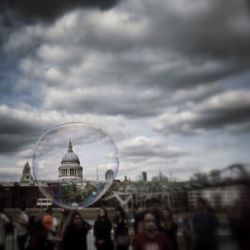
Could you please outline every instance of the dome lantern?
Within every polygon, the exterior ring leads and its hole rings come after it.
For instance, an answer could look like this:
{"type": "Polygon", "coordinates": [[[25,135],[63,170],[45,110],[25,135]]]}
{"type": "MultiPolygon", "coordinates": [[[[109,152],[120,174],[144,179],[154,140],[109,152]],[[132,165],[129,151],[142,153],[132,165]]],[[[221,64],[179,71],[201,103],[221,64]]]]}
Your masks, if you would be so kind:
{"type": "Polygon", "coordinates": [[[71,140],[71,138],[70,138],[68,146],[68,152],[70,152],[68,153],[73,152],[71,140]]]}

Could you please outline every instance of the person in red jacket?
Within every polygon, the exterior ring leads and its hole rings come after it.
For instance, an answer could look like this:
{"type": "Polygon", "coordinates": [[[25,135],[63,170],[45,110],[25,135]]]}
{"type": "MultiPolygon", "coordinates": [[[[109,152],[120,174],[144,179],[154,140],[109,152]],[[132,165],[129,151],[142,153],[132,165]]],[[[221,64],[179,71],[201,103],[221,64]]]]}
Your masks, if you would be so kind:
{"type": "Polygon", "coordinates": [[[133,249],[134,250],[168,250],[172,249],[170,247],[171,245],[166,235],[158,230],[156,218],[154,213],[150,211],[146,211],[144,215],[144,221],[143,219],[144,225],[144,231],[140,233],[135,236],[132,243],[133,249]]]}

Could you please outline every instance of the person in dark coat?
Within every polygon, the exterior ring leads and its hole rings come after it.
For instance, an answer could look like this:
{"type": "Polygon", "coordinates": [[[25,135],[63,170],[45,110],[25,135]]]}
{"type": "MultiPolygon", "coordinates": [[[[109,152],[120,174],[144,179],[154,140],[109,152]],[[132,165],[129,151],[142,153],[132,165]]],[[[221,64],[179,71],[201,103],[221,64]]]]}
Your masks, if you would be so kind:
{"type": "Polygon", "coordinates": [[[167,236],[169,240],[173,250],[178,250],[177,235],[178,226],[177,225],[173,220],[173,217],[171,209],[168,207],[164,207],[162,210],[161,214],[160,227],[160,231],[161,231],[167,236]]]}
{"type": "MultiPolygon", "coordinates": [[[[243,190],[243,192],[246,192],[246,196],[240,197],[231,209],[229,216],[229,224],[231,231],[232,236],[233,238],[236,242],[237,246],[237,250],[249,250],[250,248],[250,197],[249,199],[250,193],[250,187],[245,187],[249,189],[243,190]]],[[[244,196],[244,193],[240,194],[244,196]]]]}
{"type": "Polygon", "coordinates": [[[6,229],[7,226],[10,225],[11,222],[7,216],[4,212],[4,207],[0,205],[0,250],[4,250],[5,248],[5,243],[7,234],[6,229]]]}
{"type": "Polygon", "coordinates": [[[129,227],[127,217],[125,212],[122,207],[121,208],[120,206],[115,209],[115,215],[113,223],[114,229],[114,235],[116,246],[116,250],[128,250],[130,243],[129,231],[129,227]]]}
{"type": "Polygon", "coordinates": [[[193,229],[194,231],[193,250],[216,250],[217,248],[217,243],[216,232],[218,225],[218,221],[215,214],[214,213],[209,207],[206,201],[202,198],[198,198],[197,201],[197,209],[193,214],[192,219],[193,229]]]}
{"type": "Polygon", "coordinates": [[[70,212],[70,210],[63,208],[60,210],[61,214],[61,218],[59,219],[59,223],[57,229],[55,240],[55,246],[54,250],[62,250],[62,238],[64,234],[66,227],[66,226],[70,212]]]}
{"type": "Polygon", "coordinates": [[[53,244],[51,244],[50,232],[52,228],[53,223],[53,219],[51,216],[47,215],[42,218],[37,219],[33,217],[30,218],[29,236],[28,245],[26,249],[29,250],[52,250],[54,249],[53,244]]]}
{"type": "Polygon", "coordinates": [[[62,238],[62,242],[61,246],[62,250],[87,250],[87,235],[92,226],[85,221],[84,221],[81,215],[78,211],[72,211],[74,212],[70,214],[69,222],[66,227],[65,230],[64,234],[62,238]]]}
{"type": "Polygon", "coordinates": [[[139,210],[138,206],[135,205],[134,207],[133,216],[133,229],[134,235],[143,231],[143,222],[144,212],[139,210]]]}
{"type": "Polygon", "coordinates": [[[112,250],[114,249],[113,242],[111,238],[112,224],[108,217],[107,211],[105,208],[101,208],[99,212],[98,216],[94,224],[94,232],[96,249],[99,250],[112,250]]]}

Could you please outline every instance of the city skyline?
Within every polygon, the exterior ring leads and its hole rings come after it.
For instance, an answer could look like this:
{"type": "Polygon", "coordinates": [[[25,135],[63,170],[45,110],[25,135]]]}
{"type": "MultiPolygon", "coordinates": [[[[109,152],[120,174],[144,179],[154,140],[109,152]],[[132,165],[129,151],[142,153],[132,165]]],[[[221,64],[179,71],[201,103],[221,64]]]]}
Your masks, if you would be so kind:
{"type": "Polygon", "coordinates": [[[32,163],[32,155],[36,143],[41,136],[59,124],[70,122],[86,122],[105,130],[113,139],[118,149],[120,165],[117,179],[129,176],[134,179],[145,170],[150,178],[160,172],[167,176],[171,175],[181,180],[187,179],[194,173],[223,168],[235,163],[249,164],[250,132],[250,29],[249,25],[250,15],[246,0],[193,1],[189,0],[157,0],[153,2],[149,0],[110,0],[77,2],[64,0],[52,7],[47,0],[42,5],[32,6],[26,1],[19,5],[14,5],[6,1],[0,4],[0,133],[0,181],[19,181],[25,161],[32,163]]]}

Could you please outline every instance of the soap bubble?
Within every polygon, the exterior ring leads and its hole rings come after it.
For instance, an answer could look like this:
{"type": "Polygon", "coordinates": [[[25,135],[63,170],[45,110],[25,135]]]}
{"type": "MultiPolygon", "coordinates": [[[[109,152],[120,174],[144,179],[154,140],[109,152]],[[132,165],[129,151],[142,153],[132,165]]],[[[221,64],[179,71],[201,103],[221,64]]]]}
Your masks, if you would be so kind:
{"type": "Polygon", "coordinates": [[[53,203],[59,206],[68,208],[77,207],[86,207],[92,204],[102,197],[111,185],[117,174],[119,166],[119,161],[118,150],[111,136],[102,129],[86,123],[66,123],[58,126],[43,135],[38,141],[34,149],[33,160],[32,164],[34,177],[37,182],[40,189],[46,197],[52,199],[53,203]]]}

